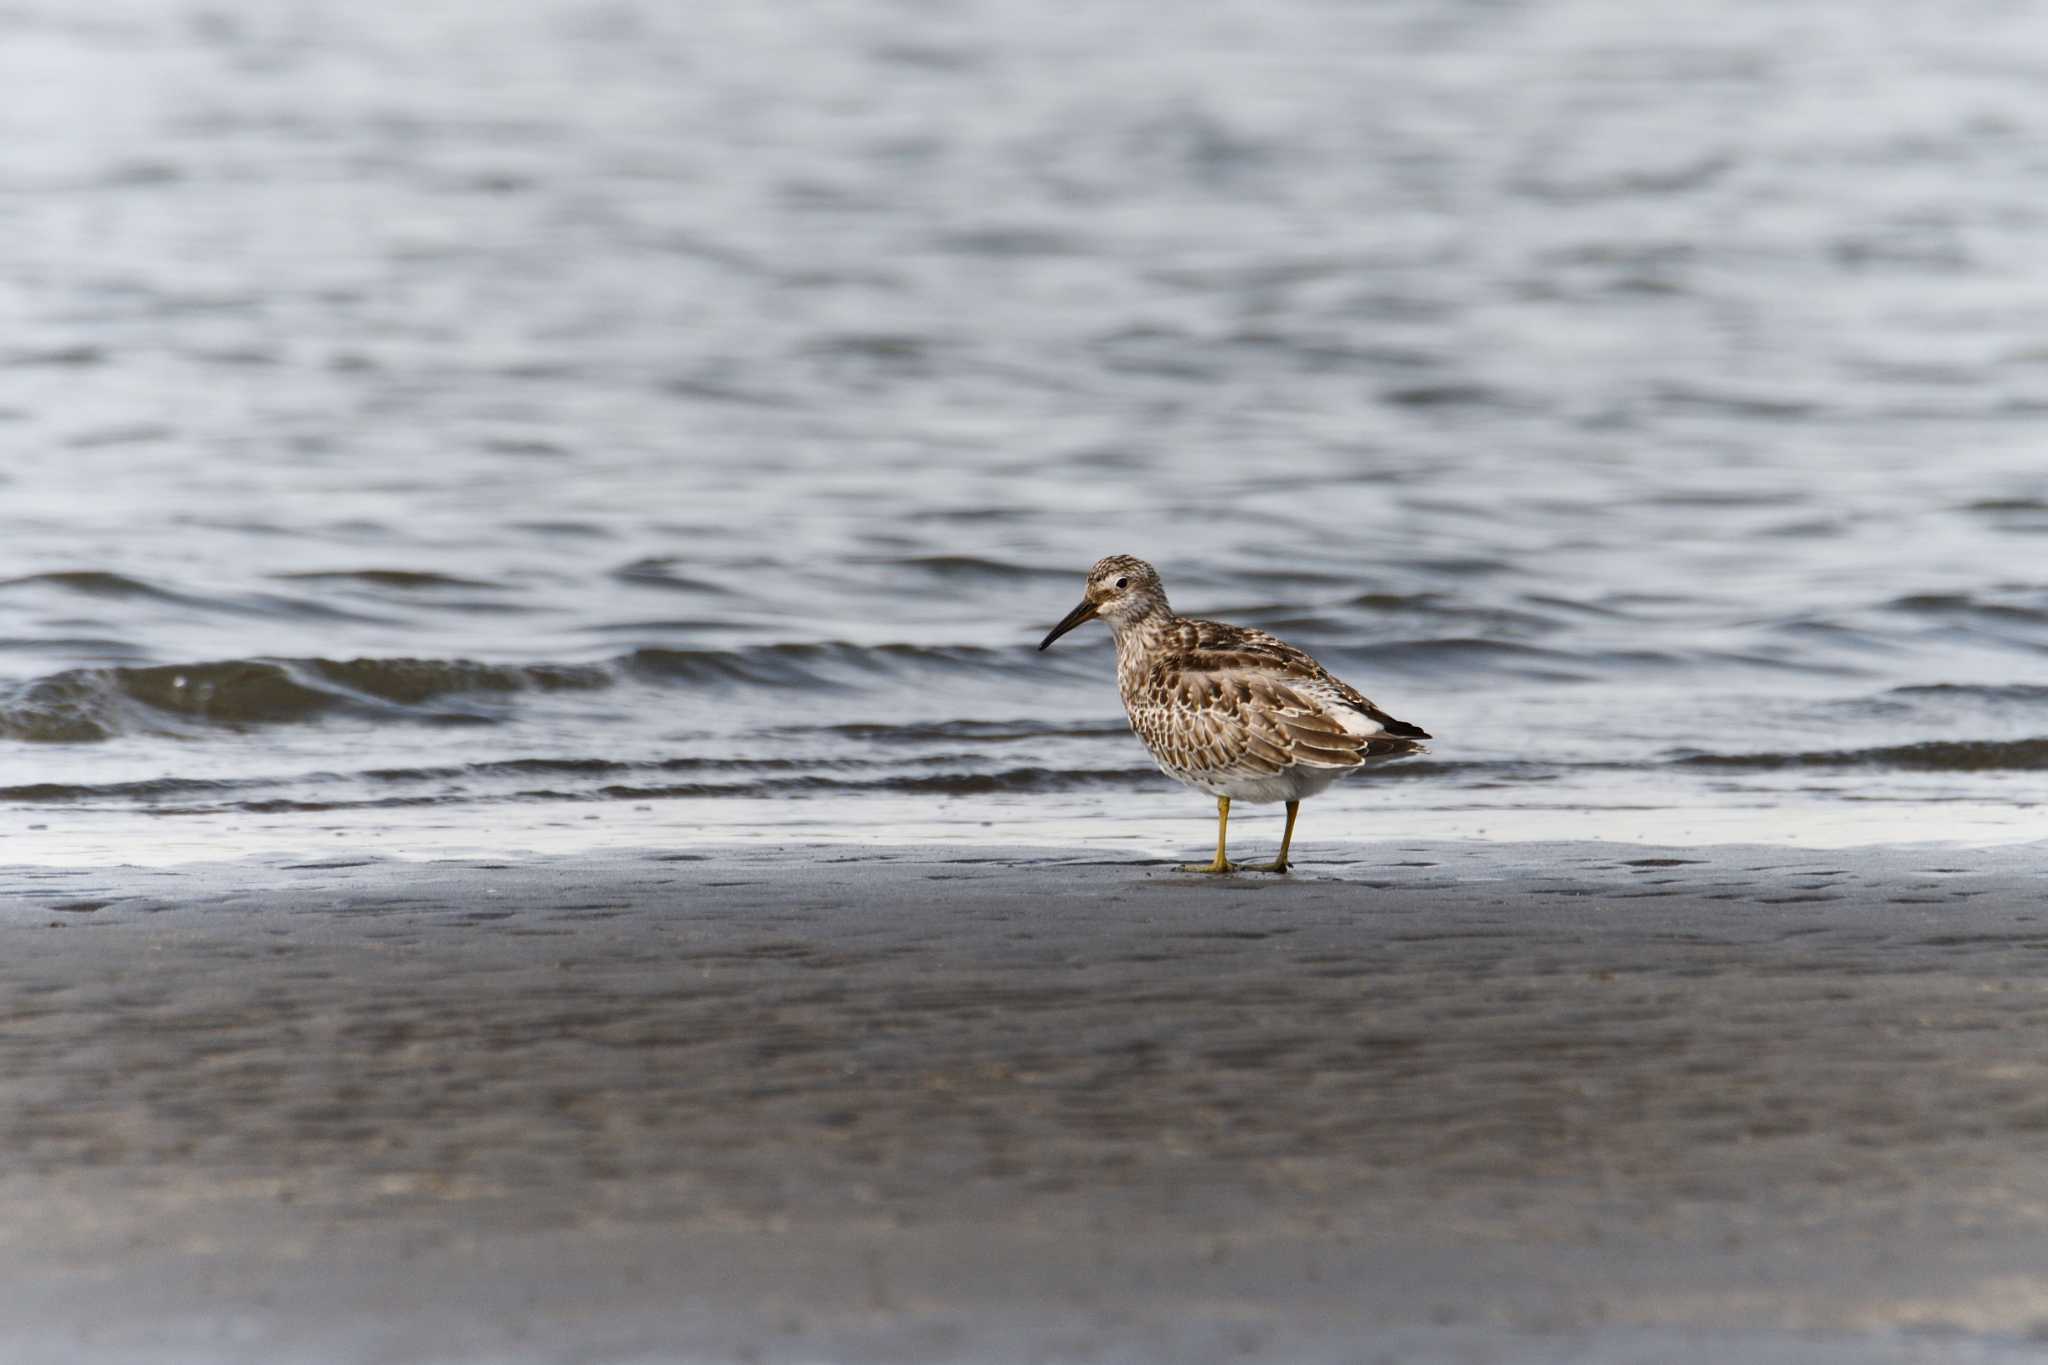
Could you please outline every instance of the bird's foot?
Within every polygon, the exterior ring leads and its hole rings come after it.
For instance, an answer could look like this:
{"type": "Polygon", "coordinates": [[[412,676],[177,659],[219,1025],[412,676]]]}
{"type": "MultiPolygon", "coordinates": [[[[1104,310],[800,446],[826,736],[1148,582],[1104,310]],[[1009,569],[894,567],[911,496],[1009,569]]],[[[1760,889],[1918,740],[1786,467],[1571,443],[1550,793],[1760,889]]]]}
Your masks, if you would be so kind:
{"type": "Polygon", "coordinates": [[[1292,864],[1287,860],[1277,859],[1273,863],[1267,864],[1244,865],[1244,870],[1279,874],[1286,874],[1290,871],[1292,864]]]}
{"type": "Polygon", "coordinates": [[[1239,871],[1242,865],[1226,861],[1219,857],[1210,863],[1181,865],[1179,870],[1185,873],[1208,874],[1227,874],[1239,871]]]}

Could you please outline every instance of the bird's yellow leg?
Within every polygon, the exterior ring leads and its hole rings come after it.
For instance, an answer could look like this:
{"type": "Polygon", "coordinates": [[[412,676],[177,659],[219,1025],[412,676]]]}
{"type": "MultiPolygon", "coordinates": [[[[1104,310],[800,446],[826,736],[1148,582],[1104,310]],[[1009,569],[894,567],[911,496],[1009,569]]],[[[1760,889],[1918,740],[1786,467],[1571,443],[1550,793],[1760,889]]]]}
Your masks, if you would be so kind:
{"type": "Polygon", "coordinates": [[[1289,851],[1291,844],[1291,839],[1300,804],[1297,799],[1286,803],[1286,820],[1282,844],[1277,858],[1272,864],[1255,866],[1252,870],[1285,874],[1289,869],[1289,851]]]}
{"type": "Polygon", "coordinates": [[[1212,863],[1183,865],[1181,871],[1211,874],[1222,874],[1236,871],[1238,866],[1226,860],[1225,851],[1230,801],[1228,797],[1218,797],[1218,839],[1216,855],[1212,863]]]}

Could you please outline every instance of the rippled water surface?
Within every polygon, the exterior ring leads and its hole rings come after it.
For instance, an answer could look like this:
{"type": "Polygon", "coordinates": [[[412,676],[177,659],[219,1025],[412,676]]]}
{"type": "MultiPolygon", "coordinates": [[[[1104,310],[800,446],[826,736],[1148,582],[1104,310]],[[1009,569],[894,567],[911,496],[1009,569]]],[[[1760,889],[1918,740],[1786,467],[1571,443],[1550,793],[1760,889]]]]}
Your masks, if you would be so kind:
{"type": "Polygon", "coordinates": [[[343,7],[27,0],[0,9],[0,451],[0,829],[23,858],[75,836],[200,848],[352,830],[490,846],[608,821],[652,840],[826,832],[1103,833],[1192,847],[1207,837],[1205,800],[1160,778],[1123,725],[1100,630],[1034,652],[1098,555],[1127,550],[1157,562],[1180,609],[1276,629],[1437,739],[1430,756],[1343,785],[1314,805],[1303,835],[2038,838],[2048,767],[2048,271],[2044,269],[2047,26],[2006,6],[1234,3],[1052,7],[1012,0],[694,6],[417,0],[343,7]]]}

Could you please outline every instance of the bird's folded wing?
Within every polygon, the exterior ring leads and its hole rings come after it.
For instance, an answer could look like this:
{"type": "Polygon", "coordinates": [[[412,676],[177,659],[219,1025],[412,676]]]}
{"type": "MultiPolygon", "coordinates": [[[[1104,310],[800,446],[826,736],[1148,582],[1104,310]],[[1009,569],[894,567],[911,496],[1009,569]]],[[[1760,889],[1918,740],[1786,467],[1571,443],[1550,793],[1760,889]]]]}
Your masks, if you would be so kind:
{"type": "Polygon", "coordinates": [[[1197,769],[1277,772],[1296,764],[1320,767],[1353,767],[1372,758],[1417,752],[1421,745],[1402,731],[1421,732],[1378,711],[1371,703],[1309,661],[1304,665],[1259,654],[1207,650],[1181,656],[1177,663],[1155,669],[1132,712],[1134,724],[1162,755],[1180,766],[1197,769]]]}

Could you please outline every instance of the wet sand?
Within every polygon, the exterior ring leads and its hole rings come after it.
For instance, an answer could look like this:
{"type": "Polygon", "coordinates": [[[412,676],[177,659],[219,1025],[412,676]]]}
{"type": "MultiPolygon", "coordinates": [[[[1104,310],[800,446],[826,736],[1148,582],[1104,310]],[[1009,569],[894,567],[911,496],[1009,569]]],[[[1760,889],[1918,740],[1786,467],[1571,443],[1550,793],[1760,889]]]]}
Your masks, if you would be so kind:
{"type": "Polygon", "coordinates": [[[0,869],[0,1155],[1,1356],[119,1361],[1138,1361],[2023,1360],[2048,1355],[2048,852],[1460,845],[1316,847],[1297,878],[1201,879],[1087,850],[754,848],[496,863],[391,861],[363,854],[157,869],[0,869]]]}

